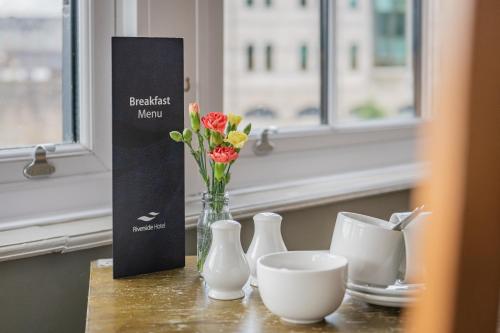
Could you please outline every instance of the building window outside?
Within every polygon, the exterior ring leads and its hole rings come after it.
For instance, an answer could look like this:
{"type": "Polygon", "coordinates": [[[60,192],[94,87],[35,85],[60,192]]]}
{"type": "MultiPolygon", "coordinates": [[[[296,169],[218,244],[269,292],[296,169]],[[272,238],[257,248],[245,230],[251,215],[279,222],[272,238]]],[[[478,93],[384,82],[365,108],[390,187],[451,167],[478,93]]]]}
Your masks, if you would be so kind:
{"type": "Polygon", "coordinates": [[[272,45],[267,45],[265,49],[266,68],[267,71],[272,71],[273,67],[273,49],[272,45]]]}
{"type": "Polygon", "coordinates": [[[254,69],[254,46],[252,45],[248,45],[246,49],[247,65],[247,70],[249,71],[253,71],[254,69]]]}
{"type": "Polygon", "coordinates": [[[304,71],[308,69],[308,49],[307,45],[303,44],[300,48],[300,69],[304,71]]]}
{"type": "Polygon", "coordinates": [[[358,45],[356,43],[352,43],[350,47],[349,52],[350,66],[351,70],[357,70],[359,65],[359,58],[358,60],[359,49],[358,45]]]}
{"type": "Polygon", "coordinates": [[[406,29],[406,0],[374,0],[373,4],[374,14],[374,62],[375,66],[404,66],[406,63],[407,50],[406,29]]]}
{"type": "Polygon", "coordinates": [[[363,2],[357,2],[359,7],[365,4],[372,6],[369,10],[359,10],[354,16],[352,9],[344,2],[337,1],[335,29],[337,38],[335,48],[337,54],[335,68],[340,69],[336,72],[335,97],[335,120],[340,123],[346,123],[365,122],[374,120],[409,119],[415,117],[415,77],[413,71],[412,60],[413,48],[416,44],[411,42],[413,34],[413,25],[408,24],[407,18],[417,17],[413,11],[415,2],[410,0],[367,0],[363,2]]]}

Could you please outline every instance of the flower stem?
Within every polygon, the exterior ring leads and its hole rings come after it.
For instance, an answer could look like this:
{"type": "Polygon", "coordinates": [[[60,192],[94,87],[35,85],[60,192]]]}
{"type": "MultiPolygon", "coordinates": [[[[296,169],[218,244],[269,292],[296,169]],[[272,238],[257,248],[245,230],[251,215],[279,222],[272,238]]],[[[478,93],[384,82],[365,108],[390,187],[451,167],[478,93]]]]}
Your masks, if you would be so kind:
{"type": "Polygon", "coordinates": [[[198,143],[200,152],[200,159],[201,159],[200,163],[202,167],[205,176],[204,179],[208,191],[210,192],[210,180],[207,173],[206,156],[206,152],[203,137],[201,133],[197,132],[198,143]]]}

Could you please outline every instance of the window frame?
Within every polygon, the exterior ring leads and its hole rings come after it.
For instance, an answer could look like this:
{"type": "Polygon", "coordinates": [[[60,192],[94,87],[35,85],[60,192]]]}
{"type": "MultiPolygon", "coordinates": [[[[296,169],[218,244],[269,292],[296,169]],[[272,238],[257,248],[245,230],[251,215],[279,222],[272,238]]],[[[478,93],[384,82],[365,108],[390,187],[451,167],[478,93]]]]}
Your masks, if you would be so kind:
{"type": "MultiPolygon", "coordinates": [[[[191,90],[185,94],[185,112],[190,101],[199,100],[203,112],[223,110],[223,0],[199,1],[180,0],[164,2],[146,2],[139,6],[136,0],[119,0],[111,1],[89,0],[85,29],[88,45],[88,63],[83,65],[88,74],[87,84],[80,88],[89,98],[81,99],[88,111],[82,133],[92,149],[84,146],[62,145],[56,154],[48,156],[63,171],[66,163],[75,166],[86,163],[84,159],[94,154],[103,158],[104,163],[98,163],[96,172],[85,171],[38,181],[14,181],[0,183],[0,261],[22,258],[48,253],[73,251],[112,244],[110,155],[111,149],[111,66],[110,37],[113,33],[130,36],[185,36],[185,75],[191,78],[191,90]],[[163,26],[151,18],[159,4],[166,10],[171,19],[182,23],[163,26]],[[180,18],[179,11],[188,15],[180,18]]],[[[286,129],[270,137],[276,148],[267,156],[257,157],[251,150],[260,133],[253,133],[235,166],[230,186],[231,210],[235,218],[249,217],[259,211],[276,211],[293,210],[411,188],[423,175],[421,165],[415,162],[414,155],[418,129],[430,116],[433,83],[439,83],[431,54],[441,46],[432,33],[436,15],[436,3],[423,0],[425,30],[422,34],[422,53],[427,55],[422,61],[422,113],[426,118],[403,122],[375,122],[362,126],[320,126],[312,128],[286,129]]],[[[200,208],[199,193],[203,188],[196,166],[186,152],[186,229],[195,228],[200,208]]],[[[22,168],[30,159],[21,152],[11,152],[4,161],[12,163],[12,174],[22,174],[22,168]]],[[[333,68],[322,75],[334,75],[333,68]]],[[[153,17],[165,19],[164,13],[153,17]]],[[[190,121],[185,116],[185,126],[190,121]]]]}
{"type": "Polygon", "coordinates": [[[23,174],[23,169],[32,159],[34,147],[26,147],[0,150],[0,200],[3,204],[0,213],[0,231],[17,228],[22,226],[52,223],[68,220],[106,215],[110,215],[111,191],[111,83],[110,75],[111,53],[110,37],[115,34],[115,6],[114,1],[89,0],[76,2],[78,40],[77,41],[78,56],[77,69],[78,103],[79,143],[57,143],[55,153],[48,153],[48,160],[56,166],[56,172],[49,177],[42,179],[26,179],[23,174]]]}
{"type": "MultiPolygon", "coordinates": [[[[421,116],[429,113],[421,111],[421,90],[425,73],[418,73],[415,79],[415,99],[416,117],[412,119],[392,119],[359,123],[338,123],[334,109],[336,90],[335,69],[335,9],[328,0],[321,0],[321,6],[326,9],[321,11],[322,24],[326,26],[329,37],[324,34],[321,40],[324,52],[321,52],[321,61],[326,63],[329,58],[329,64],[323,64],[322,77],[322,107],[326,107],[326,112],[322,112],[322,124],[317,126],[278,128],[278,133],[270,135],[275,150],[265,157],[257,156],[252,152],[252,147],[259,138],[260,131],[253,131],[245,149],[240,153],[241,159],[233,168],[233,176],[229,189],[238,190],[250,186],[257,187],[271,182],[278,185],[293,179],[307,179],[307,175],[302,171],[293,172],[290,167],[285,170],[278,168],[279,165],[296,165],[297,156],[303,153],[310,157],[317,158],[317,162],[308,165],[308,174],[325,176],[327,171],[317,164],[326,163],[333,166],[341,159],[351,160],[354,164],[359,163],[355,170],[368,170],[398,164],[416,164],[416,148],[419,128],[427,120],[421,116]],[[386,162],[372,155],[363,160],[362,154],[367,152],[367,147],[385,154],[386,162]],[[350,151],[345,151],[348,146],[350,151]]],[[[219,103],[206,103],[201,97],[200,102],[203,110],[207,112],[217,110],[214,106],[223,104],[221,100],[219,103]]],[[[336,174],[352,171],[349,166],[332,167],[330,172],[336,174]]],[[[223,31],[223,20],[211,21],[214,31],[223,31]]],[[[210,35],[205,31],[199,31],[200,38],[221,39],[223,35],[210,35]]],[[[223,58],[223,50],[212,49],[212,59],[223,58]]],[[[421,67],[421,56],[413,58],[417,72],[421,67]]],[[[214,7],[223,12],[223,0],[217,0],[214,7]]],[[[416,52],[426,52],[419,38],[416,52]]],[[[221,70],[216,78],[212,76],[212,80],[223,81],[223,74],[221,70]]],[[[197,193],[192,189],[187,189],[187,193],[197,193]]],[[[423,39],[424,30],[419,26],[423,39]]],[[[213,44],[218,45],[223,43],[219,40],[213,44]]],[[[421,5],[416,7],[420,11],[421,5]]],[[[413,0],[419,2],[424,0],[413,0]]],[[[218,64],[219,68],[224,67],[218,64]]],[[[222,96],[222,91],[218,94],[222,96]]]]}
{"type": "MultiPolygon", "coordinates": [[[[413,41],[409,42],[412,51],[415,81],[414,88],[415,119],[399,119],[377,120],[364,123],[355,123],[347,124],[337,122],[335,111],[335,101],[334,97],[336,93],[335,86],[336,82],[335,75],[335,35],[334,27],[336,22],[335,9],[331,2],[327,0],[319,0],[321,8],[320,24],[323,31],[328,31],[328,35],[322,33],[320,42],[322,51],[320,56],[321,68],[321,117],[319,126],[308,126],[279,128],[279,132],[274,135],[275,140],[287,139],[291,136],[308,136],[312,130],[319,135],[334,135],[338,132],[345,134],[351,128],[353,133],[359,133],[361,127],[365,127],[370,133],[377,129],[385,131],[395,130],[402,128],[417,127],[427,120],[421,117],[429,113],[421,111],[421,103],[423,81],[421,53],[425,51],[422,45],[422,35],[424,31],[422,27],[422,3],[428,0],[408,0],[411,4],[414,13],[411,19],[407,24],[412,24],[413,41]]],[[[212,34],[199,30],[200,38],[212,38],[216,40],[221,39],[222,35],[212,34]]],[[[223,30],[223,22],[212,22],[211,27],[216,31],[223,30]]],[[[223,11],[223,0],[216,0],[215,8],[223,11]]],[[[216,58],[223,58],[223,51],[213,50],[216,58]]],[[[249,139],[256,141],[259,135],[253,131],[249,139]]],[[[223,73],[217,73],[221,82],[223,81],[223,73]]],[[[217,40],[216,45],[223,43],[217,40]]]]}
{"type": "MultiPolygon", "coordinates": [[[[79,219],[111,215],[111,87],[110,70],[111,66],[110,37],[118,30],[126,30],[126,22],[121,18],[122,0],[116,2],[117,14],[114,1],[91,0],[79,5],[80,15],[79,29],[81,45],[78,52],[86,52],[87,57],[81,55],[79,83],[80,95],[79,101],[80,113],[80,144],[59,144],[57,152],[49,155],[49,160],[56,165],[58,172],[50,178],[42,180],[27,180],[22,175],[22,169],[31,159],[32,149],[18,149],[10,151],[0,151],[0,200],[6,207],[0,214],[0,231],[25,226],[55,223],[79,219]],[[73,198],[69,206],[67,198],[73,198]]],[[[321,126],[282,129],[270,137],[275,146],[273,153],[263,157],[254,155],[252,148],[261,134],[254,131],[241,155],[241,160],[235,165],[229,190],[235,193],[258,193],[263,188],[281,188],[289,181],[305,181],[309,179],[397,165],[415,164],[415,150],[418,129],[426,118],[416,118],[403,121],[374,121],[367,124],[326,124],[321,126]],[[382,157],[373,152],[385,152],[382,157]]],[[[196,23],[196,70],[193,91],[204,112],[223,110],[223,0],[213,0],[209,5],[204,2],[196,2],[196,16],[192,16],[196,23]]],[[[187,205],[196,200],[203,187],[195,166],[186,156],[186,185],[187,205]]],[[[335,92],[323,94],[328,106],[327,118],[334,119],[335,92]]],[[[428,114],[430,106],[427,98],[431,93],[429,84],[421,93],[424,97],[420,114],[428,114]]],[[[335,67],[331,66],[321,74],[327,77],[331,87],[335,87],[335,67]]],[[[328,30],[333,29],[335,14],[331,5],[323,15],[328,18],[328,30]]],[[[425,62],[420,87],[428,78],[432,64],[425,62]]],[[[333,52],[334,39],[328,41],[328,55],[333,52]]],[[[132,22],[138,25],[150,23],[146,22],[132,22]]],[[[422,30],[422,39],[428,38],[422,30]]]]}

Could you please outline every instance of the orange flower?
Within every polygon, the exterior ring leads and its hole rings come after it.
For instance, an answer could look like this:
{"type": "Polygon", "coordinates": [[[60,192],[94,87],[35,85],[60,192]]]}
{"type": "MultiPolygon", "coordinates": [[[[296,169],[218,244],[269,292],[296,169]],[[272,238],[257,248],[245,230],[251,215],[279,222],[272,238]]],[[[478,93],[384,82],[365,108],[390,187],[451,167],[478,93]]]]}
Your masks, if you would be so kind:
{"type": "Polygon", "coordinates": [[[225,129],[227,122],[227,116],[225,115],[221,112],[211,112],[201,118],[205,128],[224,134],[225,129]]]}
{"type": "Polygon", "coordinates": [[[211,159],[215,162],[220,163],[229,163],[237,159],[239,156],[238,154],[233,147],[223,147],[219,146],[214,149],[209,155],[211,159]]]}

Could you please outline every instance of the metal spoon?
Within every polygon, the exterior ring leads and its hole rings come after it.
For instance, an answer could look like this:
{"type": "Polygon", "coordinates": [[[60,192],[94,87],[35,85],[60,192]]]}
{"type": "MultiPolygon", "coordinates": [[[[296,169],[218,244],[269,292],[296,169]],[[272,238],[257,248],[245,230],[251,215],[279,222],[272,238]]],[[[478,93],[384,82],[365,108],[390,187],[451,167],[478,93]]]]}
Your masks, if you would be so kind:
{"type": "Polygon", "coordinates": [[[393,225],[391,229],[397,231],[401,231],[421,213],[424,207],[424,205],[423,205],[414,209],[409,215],[399,222],[394,225],[393,225]]]}

